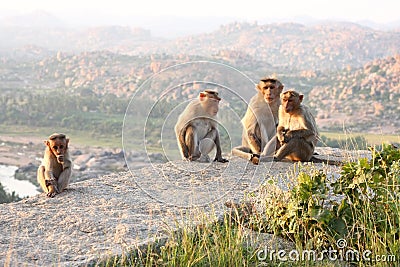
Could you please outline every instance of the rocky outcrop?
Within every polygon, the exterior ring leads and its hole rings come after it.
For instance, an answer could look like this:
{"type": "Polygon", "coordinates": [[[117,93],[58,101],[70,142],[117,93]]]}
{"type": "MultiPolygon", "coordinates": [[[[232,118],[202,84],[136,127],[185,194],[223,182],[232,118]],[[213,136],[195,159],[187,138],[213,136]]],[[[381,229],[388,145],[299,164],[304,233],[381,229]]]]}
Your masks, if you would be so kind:
{"type": "MultiPolygon", "coordinates": [[[[258,166],[252,165],[242,159],[232,158],[228,164],[214,163],[210,164],[176,161],[121,173],[103,176],[80,182],[72,183],[67,190],[53,198],[48,198],[43,194],[24,199],[19,202],[0,205],[0,234],[0,264],[6,266],[86,266],[97,262],[112,255],[124,254],[156,238],[166,237],[184,223],[194,223],[206,215],[215,218],[227,211],[224,203],[229,200],[239,201],[244,197],[245,193],[254,190],[261,184],[271,179],[283,187],[298,168],[293,168],[293,163],[283,162],[264,162],[258,166]]],[[[315,164],[316,167],[332,173],[339,171],[338,167],[315,164]]],[[[336,150],[330,150],[324,154],[333,157],[342,157],[343,153],[336,150]]]]}

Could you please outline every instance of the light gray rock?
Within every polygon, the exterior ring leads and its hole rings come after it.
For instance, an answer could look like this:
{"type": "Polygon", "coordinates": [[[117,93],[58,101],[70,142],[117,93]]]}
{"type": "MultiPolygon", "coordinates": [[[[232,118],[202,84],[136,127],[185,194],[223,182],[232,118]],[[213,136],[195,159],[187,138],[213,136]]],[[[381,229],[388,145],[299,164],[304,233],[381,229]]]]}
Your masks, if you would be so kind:
{"type": "MultiPolygon", "coordinates": [[[[112,255],[121,255],[155,238],[167,237],[170,232],[176,230],[181,223],[196,223],[202,215],[209,214],[211,219],[220,216],[228,209],[223,205],[227,200],[240,201],[246,193],[255,190],[262,184],[272,179],[279,185],[286,187],[288,177],[293,175],[293,163],[281,162],[263,162],[258,167],[241,159],[233,157],[228,164],[214,163],[208,164],[192,162],[176,161],[163,164],[156,164],[140,169],[103,176],[71,184],[67,190],[53,198],[47,198],[44,193],[15,203],[0,205],[0,265],[11,266],[82,266],[99,261],[112,255]]],[[[319,168],[333,172],[337,171],[337,167],[326,166],[322,164],[314,164],[319,168]]]]}

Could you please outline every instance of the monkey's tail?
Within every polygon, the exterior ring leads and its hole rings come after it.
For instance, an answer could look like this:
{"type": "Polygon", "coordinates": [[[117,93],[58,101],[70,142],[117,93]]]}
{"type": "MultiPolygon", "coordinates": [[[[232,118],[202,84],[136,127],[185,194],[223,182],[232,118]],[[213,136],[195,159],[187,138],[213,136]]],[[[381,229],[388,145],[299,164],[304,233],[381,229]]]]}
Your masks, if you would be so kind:
{"type": "Polygon", "coordinates": [[[316,156],[312,156],[312,159],[311,157],[310,162],[317,163],[324,163],[329,165],[342,166],[344,163],[342,161],[336,160],[323,159],[315,157],[316,156]]]}

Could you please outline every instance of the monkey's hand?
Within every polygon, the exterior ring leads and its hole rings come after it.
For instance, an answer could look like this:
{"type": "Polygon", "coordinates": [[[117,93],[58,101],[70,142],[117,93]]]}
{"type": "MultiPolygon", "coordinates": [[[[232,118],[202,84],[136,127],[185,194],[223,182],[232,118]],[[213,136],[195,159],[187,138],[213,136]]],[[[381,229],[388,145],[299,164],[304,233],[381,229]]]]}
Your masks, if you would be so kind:
{"type": "Polygon", "coordinates": [[[279,141],[281,145],[284,143],[285,137],[283,134],[277,134],[278,141],[279,141]]]}
{"type": "Polygon", "coordinates": [[[284,143],[288,143],[293,137],[294,139],[294,136],[293,131],[289,131],[289,130],[285,132],[284,137],[284,143]]]}
{"type": "Polygon", "coordinates": [[[60,155],[55,156],[57,157],[58,164],[59,162],[61,165],[64,161],[64,155],[62,154],[60,155]]]}
{"type": "Polygon", "coordinates": [[[185,159],[189,159],[189,155],[187,147],[184,147],[182,151],[183,151],[183,155],[185,159]]]}
{"type": "Polygon", "coordinates": [[[54,179],[50,179],[52,180],[46,180],[46,186],[48,189],[48,191],[47,196],[51,198],[55,196],[55,195],[60,192],[58,192],[57,181],[54,179]]]}
{"type": "Polygon", "coordinates": [[[221,157],[223,156],[216,156],[214,160],[214,162],[217,161],[217,162],[226,163],[230,161],[224,158],[221,157]]]}
{"type": "Polygon", "coordinates": [[[255,133],[249,133],[248,136],[249,144],[252,151],[260,152],[261,150],[261,140],[257,137],[255,133]]]}
{"type": "Polygon", "coordinates": [[[71,167],[72,165],[72,161],[68,159],[64,159],[63,163],[62,161],[63,169],[64,170],[71,167]]]}
{"type": "Polygon", "coordinates": [[[250,159],[250,160],[254,165],[258,165],[260,160],[260,155],[258,154],[252,153],[250,159]]]}
{"type": "Polygon", "coordinates": [[[278,141],[279,141],[281,145],[285,142],[285,135],[286,131],[284,127],[281,126],[277,128],[277,135],[278,141]]]}
{"type": "Polygon", "coordinates": [[[189,161],[194,161],[200,158],[201,155],[199,154],[196,154],[192,155],[188,157],[189,161]]]}

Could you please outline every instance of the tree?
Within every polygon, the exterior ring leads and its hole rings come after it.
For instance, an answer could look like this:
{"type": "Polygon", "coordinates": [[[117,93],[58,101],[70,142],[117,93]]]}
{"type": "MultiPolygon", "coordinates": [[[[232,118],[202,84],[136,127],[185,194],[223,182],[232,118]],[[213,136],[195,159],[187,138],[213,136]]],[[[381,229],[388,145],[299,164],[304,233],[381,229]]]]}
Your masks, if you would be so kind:
{"type": "Polygon", "coordinates": [[[13,191],[11,194],[6,193],[1,183],[0,184],[0,203],[8,203],[18,201],[22,199],[13,191]]]}

